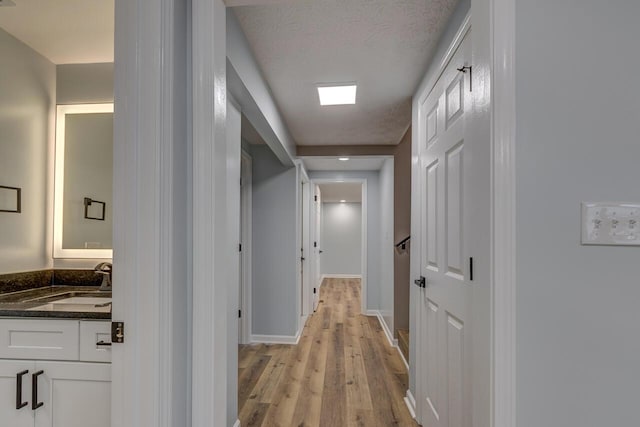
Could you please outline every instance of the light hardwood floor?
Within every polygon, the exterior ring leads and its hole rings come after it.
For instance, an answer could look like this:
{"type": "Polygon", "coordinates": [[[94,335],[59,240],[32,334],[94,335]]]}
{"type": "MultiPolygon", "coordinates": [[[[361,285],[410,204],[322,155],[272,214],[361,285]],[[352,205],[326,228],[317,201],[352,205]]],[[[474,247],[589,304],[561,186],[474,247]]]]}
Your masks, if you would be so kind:
{"type": "Polygon", "coordinates": [[[242,426],[323,427],[361,426],[365,427],[416,426],[403,400],[407,388],[408,374],[396,349],[390,346],[376,317],[360,315],[360,281],[356,279],[326,279],[320,290],[320,304],[315,314],[309,317],[298,345],[265,344],[240,346],[239,359],[239,416],[242,426]]]}

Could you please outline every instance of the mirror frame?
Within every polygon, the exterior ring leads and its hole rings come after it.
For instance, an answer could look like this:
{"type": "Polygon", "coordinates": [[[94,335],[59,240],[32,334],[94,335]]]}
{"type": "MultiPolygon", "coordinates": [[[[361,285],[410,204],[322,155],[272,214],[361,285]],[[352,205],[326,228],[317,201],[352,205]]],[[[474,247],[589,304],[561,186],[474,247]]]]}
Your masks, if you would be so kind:
{"type": "Polygon", "coordinates": [[[99,104],[81,104],[57,105],[56,124],[55,155],[54,211],[53,258],[88,259],[111,259],[113,256],[113,249],[63,249],[63,223],[64,201],[64,178],[65,152],[66,114],[114,113],[114,103],[101,103],[99,104]]]}

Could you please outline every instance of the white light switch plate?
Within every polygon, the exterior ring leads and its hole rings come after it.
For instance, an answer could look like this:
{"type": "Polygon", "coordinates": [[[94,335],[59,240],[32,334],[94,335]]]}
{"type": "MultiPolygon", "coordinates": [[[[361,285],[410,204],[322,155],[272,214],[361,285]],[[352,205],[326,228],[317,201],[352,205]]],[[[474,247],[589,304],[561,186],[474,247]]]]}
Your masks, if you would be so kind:
{"type": "Polygon", "coordinates": [[[585,203],[582,204],[582,245],[605,245],[640,246],[640,203],[585,203]]]}

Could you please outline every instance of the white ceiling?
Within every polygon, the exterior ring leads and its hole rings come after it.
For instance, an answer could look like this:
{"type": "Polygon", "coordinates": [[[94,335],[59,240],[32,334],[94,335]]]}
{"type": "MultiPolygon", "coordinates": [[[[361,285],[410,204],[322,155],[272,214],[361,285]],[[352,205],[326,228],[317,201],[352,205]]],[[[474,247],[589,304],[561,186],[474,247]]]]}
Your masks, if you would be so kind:
{"type": "Polygon", "coordinates": [[[348,161],[341,161],[336,157],[301,157],[305,166],[308,171],[373,171],[381,169],[386,158],[382,157],[350,157],[348,161]]]}
{"type": "Polygon", "coordinates": [[[0,27],[35,50],[55,64],[86,63],[96,63],[113,62],[114,56],[114,0],[11,0],[16,6],[0,7],[0,27]]]}
{"type": "Polygon", "coordinates": [[[321,199],[323,203],[334,203],[342,201],[340,200],[345,200],[345,202],[358,203],[362,201],[362,188],[360,183],[346,183],[319,184],[321,195],[321,199]]]}
{"type": "Polygon", "coordinates": [[[432,57],[437,42],[458,0],[294,0],[275,4],[235,7],[235,12],[280,109],[294,138],[298,145],[397,144],[410,124],[411,118],[411,98],[432,57]],[[354,82],[358,84],[356,105],[320,107],[316,87],[316,83],[354,82]]]}

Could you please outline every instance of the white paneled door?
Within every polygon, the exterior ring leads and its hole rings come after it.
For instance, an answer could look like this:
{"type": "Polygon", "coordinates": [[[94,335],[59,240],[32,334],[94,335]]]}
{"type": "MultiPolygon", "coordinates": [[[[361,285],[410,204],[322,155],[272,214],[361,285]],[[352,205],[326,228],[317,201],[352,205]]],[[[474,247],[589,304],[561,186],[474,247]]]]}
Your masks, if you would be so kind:
{"type": "Polygon", "coordinates": [[[469,276],[471,263],[468,236],[473,225],[473,210],[469,196],[475,185],[469,181],[472,158],[469,154],[467,132],[471,100],[471,71],[465,67],[470,65],[471,58],[470,33],[468,33],[423,105],[421,152],[421,272],[424,282],[419,312],[420,326],[419,355],[421,390],[418,407],[423,425],[427,427],[468,427],[472,425],[472,376],[471,368],[472,324],[472,283],[469,276]]]}

